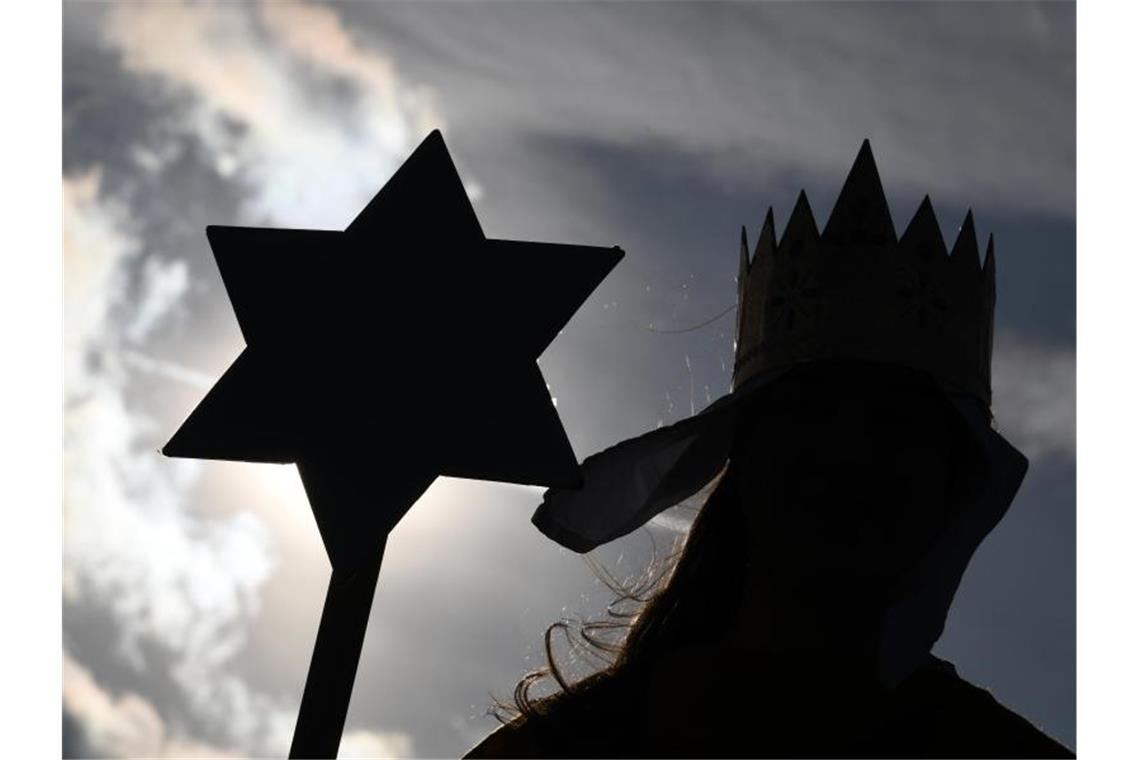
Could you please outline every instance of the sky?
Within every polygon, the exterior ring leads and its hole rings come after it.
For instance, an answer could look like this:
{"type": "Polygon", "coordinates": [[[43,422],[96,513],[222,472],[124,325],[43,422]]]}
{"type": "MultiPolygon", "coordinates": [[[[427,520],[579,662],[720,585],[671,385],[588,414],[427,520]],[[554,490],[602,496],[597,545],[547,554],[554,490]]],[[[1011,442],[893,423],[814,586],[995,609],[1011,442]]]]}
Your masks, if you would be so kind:
{"type": "MultiPolygon", "coordinates": [[[[733,304],[741,224],[753,239],[770,204],[780,230],[803,187],[822,226],[863,137],[870,139],[899,231],[929,193],[948,243],[971,207],[980,237],[995,234],[998,280],[993,407],[1000,431],[1032,460],[1029,473],[1009,514],[978,550],[936,650],[964,675],[1070,747],[1075,743],[1075,10],[1067,3],[700,4],[104,4],[71,2],[63,12],[63,144],[65,431],[63,727],[65,756],[284,756],[288,748],[330,570],[293,467],[164,459],[156,452],[243,346],[204,233],[207,224],[343,229],[430,129],[441,128],[488,237],[621,246],[627,255],[538,360],[579,459],[622,439],[686,417],[728,391],[732,364],[732,318],[687,333],[660,332],[697,324],[733,304]]],[[[340,756],[456,757],[497,725],[486,713],[491,693],[507,698],[520,675],[541,663],[541,633],[554,619],[599,616],[609,597],[581,557],[546,540],[529,522],[541,489],[440,478],[390,536],[340,756]]],[[[655,545],[667,546],[684,531],[687,513],[673,509],[647,528],[594,552],[619,578],[639,574],[655,545]]]]}

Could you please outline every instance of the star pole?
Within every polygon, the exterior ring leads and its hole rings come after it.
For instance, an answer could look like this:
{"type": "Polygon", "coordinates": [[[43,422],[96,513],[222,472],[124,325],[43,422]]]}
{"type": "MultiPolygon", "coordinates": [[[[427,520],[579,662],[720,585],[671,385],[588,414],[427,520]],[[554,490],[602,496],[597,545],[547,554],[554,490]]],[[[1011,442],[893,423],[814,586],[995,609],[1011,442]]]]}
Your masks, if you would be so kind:
{"type": "Polygon", "coordinates": [[[354,569],[332,572],[289,754],[289,758],[314,758],[335,757],[340,743],[383,555],[383,540],[377,551],[354,569]]]}

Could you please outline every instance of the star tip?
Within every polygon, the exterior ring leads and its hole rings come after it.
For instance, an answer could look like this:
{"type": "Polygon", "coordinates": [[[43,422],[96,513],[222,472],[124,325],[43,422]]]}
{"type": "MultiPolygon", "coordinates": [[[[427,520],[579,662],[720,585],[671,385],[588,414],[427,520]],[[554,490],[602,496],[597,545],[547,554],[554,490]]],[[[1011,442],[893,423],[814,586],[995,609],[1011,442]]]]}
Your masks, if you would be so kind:
{"type": "Polygon", "coordinates": [[[169,458],[185,458],[192,455],[185,450],[184,442],[181,439],[180,430],[158,450],[162,455],[169,458]]]}

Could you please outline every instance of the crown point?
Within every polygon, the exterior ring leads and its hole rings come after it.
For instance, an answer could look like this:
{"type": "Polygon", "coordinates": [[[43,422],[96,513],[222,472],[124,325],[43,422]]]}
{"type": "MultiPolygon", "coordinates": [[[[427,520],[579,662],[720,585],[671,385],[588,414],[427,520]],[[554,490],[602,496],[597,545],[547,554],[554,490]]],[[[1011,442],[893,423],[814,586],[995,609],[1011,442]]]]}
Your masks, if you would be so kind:
{"type": "Polygon", "coordinates": [[[985,257],[982,269],[984,274],[992,277],[995,269],[994,254],[994,241],[993,234],[989,233],[985,257]]]}
{"type": "Polygon", "coordinates": [[[790,217],[778,246],[779,253],[784,254],[787,249],[796,250],[806,241],[814,242],[818,239],[819,235],[813,213],[805,191],[801,189],[790,217]]]}
{"type": "Polygon", "coordinates": [[[926,195],[923,199],[903,234],[899,245],[912,249],[920,255],[924,256],[934,253],[944,258],[946,254],[945,245],[930,196],[926,195]]]}
{"type": "Polygon", "coordinates": [[[774,217],[771,205],[768,209],[760,232],[752,259],[754,263],[762,257],[767,258],[774,254],[776,249],[774,217]]]}
{"type": "Polygon", "coordinates": [[[951,252],[951,260],[960,266],[964,266],[974,272],[978,272],[978,252],[972,210],[968,210],[959,231],[958,235],[951,252]]]}
{"type": "Polygon", "coordinates": [[[823,232],[823,240],[831,245],[889,245],[898,241],[869,141],[865,139],[842,188],[823,232]]]}
{"type": "Polygon", "coordinates": [[[798,216],[802,217],[806,214],[814,220],[809,201],[805,190],[801,189],[798,194],[793,209],[791,217],[789,219],[789,227],[792,220],[798,216]]]}
{"type": "MultiPolygon", "coordinates": [[[[915,218],[921,216],[925,219],[932,220],[937,226],[937,219],[931,198],[929,194],[925,194],[915,214],[915,218]]],[[[912,217],[912,225],[914,220],[912,217]]],[[[906,233],[904,231],[904,238],[906,233]]]]}

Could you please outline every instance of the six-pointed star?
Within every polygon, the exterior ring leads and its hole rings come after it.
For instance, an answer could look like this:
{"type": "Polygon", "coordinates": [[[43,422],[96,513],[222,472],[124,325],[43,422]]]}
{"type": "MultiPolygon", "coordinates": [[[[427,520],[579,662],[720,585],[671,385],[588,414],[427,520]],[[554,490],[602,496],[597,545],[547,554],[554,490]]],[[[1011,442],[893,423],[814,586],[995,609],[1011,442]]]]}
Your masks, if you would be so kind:
{"type": "Polygon", "coordinates": [[[580,471],[535,360],[623,254],[620,249],[486,239],[438,130],[432,132],[345,231],[210,226],[206,231],[247,346],[162,450],[167,456],[297,464],[333,567],[353,562],[374,548],[438,475],[564,487],[580,484],[580,471]]]}

